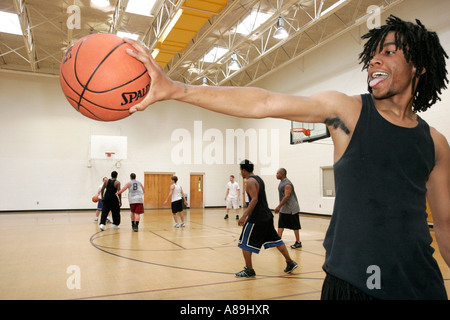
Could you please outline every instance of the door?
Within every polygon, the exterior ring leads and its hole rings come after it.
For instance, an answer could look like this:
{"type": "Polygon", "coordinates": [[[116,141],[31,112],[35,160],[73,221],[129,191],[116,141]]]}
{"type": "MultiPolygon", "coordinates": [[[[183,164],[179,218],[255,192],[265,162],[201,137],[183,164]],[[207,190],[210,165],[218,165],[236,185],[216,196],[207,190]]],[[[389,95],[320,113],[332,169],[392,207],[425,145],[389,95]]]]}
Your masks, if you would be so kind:
{"type": "Polygon", "coordinates": [[[203,175],[201,174],[191,174],[190,179],[190,191],[189,195],[190,199],[190,208],[203,208],[203,175]]]}
{"type": "Polygon", "coordinates": [[[171,182],[171,178],[174,174],[150,174],[145,174],[144,187],[144,209],[154,209],[171,208],[171,198],[168,202],[165,206],[164,202],[168,195],[170,191],[171,182]]]}

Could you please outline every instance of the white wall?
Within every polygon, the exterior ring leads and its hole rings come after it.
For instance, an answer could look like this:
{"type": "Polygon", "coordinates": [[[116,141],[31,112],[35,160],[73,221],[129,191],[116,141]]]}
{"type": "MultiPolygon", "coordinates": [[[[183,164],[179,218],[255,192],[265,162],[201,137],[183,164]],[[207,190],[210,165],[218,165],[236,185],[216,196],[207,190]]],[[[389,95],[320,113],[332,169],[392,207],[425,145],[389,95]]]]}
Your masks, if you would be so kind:
{"type": "MultiPolygon", "coordinates": [[[[272,208],[276,206],[278,199],[275,175],[276,167],[285,167],[300,199],[302,211],[324,214],[331,214],[334,199],[321,197],[321,166],[331,166],[333,162],[333,148],[330,138],[309,144],[289,145],[290,121],[270,119],[258,120],[239,119],[217,114],[185,104],[171,101],[157,104],[143,112],[117,122],[103,123],[86,118],[78,114],[66,101],[60,89],[59,78],[0,71],[0,167],[1,172],[0,197],[0,211],[16,210],[85,209],[95,207],[90,200],[104,176],[108,176],[113,169],[119,171],[119,180],[126,183],[130,172],[135,172],[142,181],[145,172],[176,172],[185,191],[189,191],[189,174],[201,172],[205,174],[204,186],[205,206],[224,206],[225,185],[230,174],[239,177],[238,158],[231,164],[206,164],[205,157],[201,157],[202,163],[176,165],[171,157],[171,150],[179,143],[171,141],[171,134],[178,129],[188,129],[194,140],[194,121],[202,121],[202,135],[209,129],[215,129],[216,138],[223,138],[225,163],[226,130],[242,128],[260,134],[266,133],[269,141],[275,131],[279,133],[278,150],[274,155],[270,148],[276,145],[268,142],[261,146],[268,148],[269,163],[260,155],[251,160],[257,163],[255,172],[260,174],[265,170],[273,173],[264,176],[269,204],[272,208]],[[121,168],[116,168],[113,161],[92,161],[92,168],[87,168],[91,135],[122,135],[128,137],[128,159],[121,161],[121,168]]],[[[364,25],[348,34],[344,35],[272,74],[255,84],[260,87],[291,94],[308,95],[324,90],[337,90],[350,94],[366,93],[366,73],[362,72],[357,60],[362,47],[360,36],[367,31],[364,25]]],[[[430,29],[437,31],[445,50],[450,54],[450,27],[447,21],[447,13],[450,8],[449,0],[406,0],[381,18],[391,13],[407,20],[418,18],[430,29]]],[[[447,89],[442,96],[442,101],[421,116],[450,139],[450,128],[448,124],[450,109],[450,93],[447,89]]],[[[217,141],[204,141],[202,145],[204,151],[217,141]]],[[[262,136],[256,136],[260,144],[262,136]]]]}
{"type": "Polygon", "coordinates": [[[0,119],[1,154],[0,159],[2,176],[0,210],[4,211],[12,210],[76,209],[91,208],[95,205],[90,200],[104,176],[109,176],[112,169],[119,172],[119,180],[125,183],[129,178],[129,174],[134,171],[143,182],[145,172],[168,172],[177,174],[185,191],[189,193],[189,176],[191,172],[200,172],[205,174],[205,206],[222,205],[225,192],[225,185],[230,174],[239,175],[236,166],[222,165],[219,171],[216,165],[175,165],[171,158],[171,148],[178,143],[171,141],[171,133],[176,129],[185,128],[193,134],[194,121],[203,119],[203,132],[210,128],[216,128],[224,132],[226,128],[235,128],[236,119],[228,116],[219,116],[210,112],[185,104],[170,102],[160,103],[142,113],[127,118],[121,121],[105,123],[89,119],[80,115],[68,104],[59,87],[59,78],[1,72],[0,77],[1,98],[0,119]],[[90,135],[120,135],[128,137],[128,159],[122,160],[120,168],[116,168],[115,161],[93,160],[89,169],[90,135]]]}

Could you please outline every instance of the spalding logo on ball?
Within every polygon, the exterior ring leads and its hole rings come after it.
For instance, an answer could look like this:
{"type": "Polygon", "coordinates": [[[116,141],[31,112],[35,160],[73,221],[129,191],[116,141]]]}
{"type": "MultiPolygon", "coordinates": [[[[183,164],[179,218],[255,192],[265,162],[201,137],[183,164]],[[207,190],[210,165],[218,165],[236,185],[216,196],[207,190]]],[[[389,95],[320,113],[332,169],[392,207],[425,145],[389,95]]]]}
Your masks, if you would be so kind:
{"type": "Polygon", "coordinates": [[[63,92],[71,105],[82,114],[90,118],[101,121],[113,121],[125,118],[130,115],[129,108],[143,100],[150,88],[150,78],[144,64],[127,54],[126,49],[132,47],[121,38],[112,34],[92,34],[80,39],[70,47],[63,57],[60,70],[60,81],[63,92]]]}

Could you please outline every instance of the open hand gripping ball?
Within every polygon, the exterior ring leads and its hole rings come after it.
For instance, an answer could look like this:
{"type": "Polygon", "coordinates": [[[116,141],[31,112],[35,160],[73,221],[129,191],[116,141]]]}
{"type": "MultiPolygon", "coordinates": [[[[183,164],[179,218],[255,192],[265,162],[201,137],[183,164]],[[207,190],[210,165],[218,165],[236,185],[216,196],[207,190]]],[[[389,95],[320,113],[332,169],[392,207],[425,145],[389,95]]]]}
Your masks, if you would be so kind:
{"type": "Polygon", "coordinates": [[[129,108],[143,100],[150,88],[150,78],[144,65],[126,52],[126,48],[134,48],[117,35],[100,33],[86,36],[74,43],[66,52],[61,63],[60,72],[60,84],[67,99],[74,108],[82,114],[90,118],[101,121],[113,121],[125,118],[130,115],[129,108]]]}

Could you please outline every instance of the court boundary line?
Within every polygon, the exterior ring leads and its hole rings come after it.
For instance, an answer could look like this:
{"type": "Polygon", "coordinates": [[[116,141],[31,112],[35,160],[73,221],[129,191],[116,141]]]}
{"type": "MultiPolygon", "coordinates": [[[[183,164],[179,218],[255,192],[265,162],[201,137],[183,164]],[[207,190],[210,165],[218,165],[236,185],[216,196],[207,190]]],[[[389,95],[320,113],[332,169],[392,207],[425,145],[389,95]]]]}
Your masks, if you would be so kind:
{"type": "MultiPolygon", "coordinates": [[[[116,253],[111,252],[104,249],[97,245],[93,241],[96,235],[104,231],[99,231],[90,236],[90,241],[91,245],[98,250],[113,256],[124,259],[140,263],[152,265],[169,268],[189,271],[200,272],[210,273],[217,274],[234,275],[236,273],[231,272],[215,271],[211,270],[199,269],[189,268],[187,267],[175,266],[159,263],[147,261],[129,257],[116,253]]],[[[307,278],[297,277],[291,274],[285,275],[258,275],[258,277],[265,278],[280,278],[301,279],[311,279],[307,278]]]]}
{"type": "MultiPolygon", "coordinates": [[[[252,281],[264,280],[271,279],[268,277],[263,277],[259,278],[258,277],[254,278],[247,278],[241,279],[237,278],[234,280],[218,282],[190,285],[175,287],[164,288],[144,290],[127,292],[107,294],[103,295],[91,296],[69,299],[70,300],[84,300],[104,298],[112,297],[117,296],[124,296],[138,294],[153,293],[167,291],[180,290],[194,288],[211,286],[229,284],[234,284],[243,282],[252,281]]],[[[284,296],[266,298],[266,300],[274,300],[286,297],[295,296],[299,296],[314,293],[320,292],[320,290],[315,291],[311,291],[303,293],[296,294],[284,296]]],[[[319,280],[323,281],[325,278],[305,278],[304,280],[319,280]]],[[[162,299],[165,300],[174,300],[172,299],[162,299]]],[[[195,300],[201,300],[200,298],[195,300]]],[[[222,298],[217,300],[223,300],[222,298]]],[[[283,278],[288,278],[287,276],[283,278]]],[[[184,300],[183,298],[179,300],[184,300]]]]}

